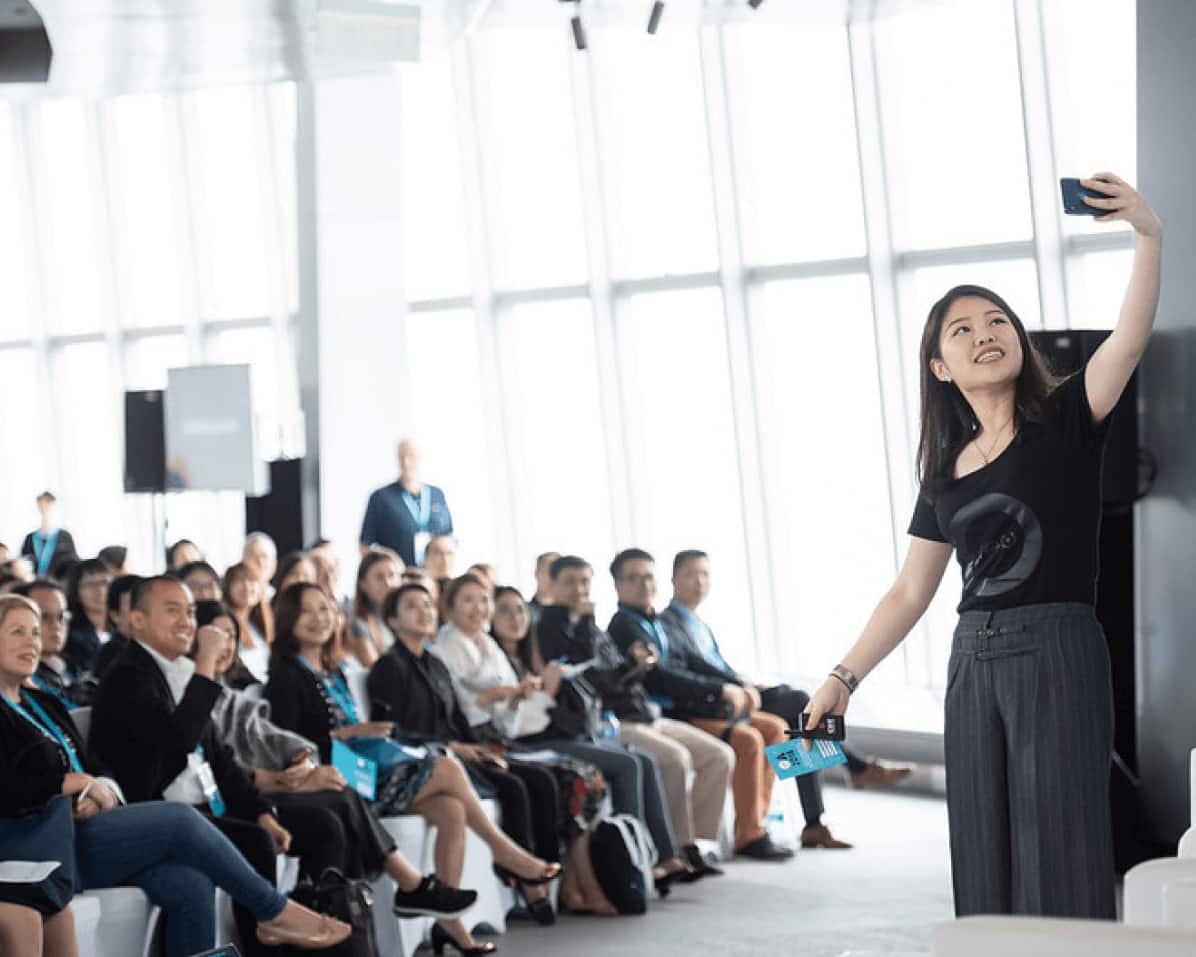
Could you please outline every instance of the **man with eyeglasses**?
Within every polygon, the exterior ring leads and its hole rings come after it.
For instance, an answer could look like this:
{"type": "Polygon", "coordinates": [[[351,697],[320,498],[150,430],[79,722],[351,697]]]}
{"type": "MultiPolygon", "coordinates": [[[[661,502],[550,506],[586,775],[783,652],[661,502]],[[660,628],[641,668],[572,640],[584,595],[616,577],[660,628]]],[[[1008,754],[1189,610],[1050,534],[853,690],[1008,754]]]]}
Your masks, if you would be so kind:
{"type": "Polygon", "coordinates": [[[95,682],[88,678],[80,679],[62,656],[71,617],[67,607],[66,595],[60,584],[48,579],[37,579],[16,588],[14,593],[28,597],[36,603],[40,612],[41,638],[42,643],[40,661],[32,680],[38,688],[56,697],[68,710],[92,704],[96,687],[95,682]]]}

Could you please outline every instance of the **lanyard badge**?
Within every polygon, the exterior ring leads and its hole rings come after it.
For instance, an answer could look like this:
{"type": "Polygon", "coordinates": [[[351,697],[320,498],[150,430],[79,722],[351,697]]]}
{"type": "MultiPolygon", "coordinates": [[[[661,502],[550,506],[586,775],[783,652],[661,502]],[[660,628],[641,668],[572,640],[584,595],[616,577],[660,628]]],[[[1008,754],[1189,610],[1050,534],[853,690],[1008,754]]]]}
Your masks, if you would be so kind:
{"type": "Polygon", "coordinates": [[[76,773],[86,773],[70,739],[63,733],[39,704],[31,698],[24,699],[33,711],[33,716],[21,706],[1,694],[0,696],[9,706],[47,737],[54,741],[67,758],[72,771],[76,773]]]}
{"type": "Polygon", "coordinates": [[[225,803],[217,785],[212,768],[205,758],[202,744],[198,744],[195,751],[188,755],[188,767],[196,774],[208,806],[214,817],[223,817],[226,811],[225,803]]]}

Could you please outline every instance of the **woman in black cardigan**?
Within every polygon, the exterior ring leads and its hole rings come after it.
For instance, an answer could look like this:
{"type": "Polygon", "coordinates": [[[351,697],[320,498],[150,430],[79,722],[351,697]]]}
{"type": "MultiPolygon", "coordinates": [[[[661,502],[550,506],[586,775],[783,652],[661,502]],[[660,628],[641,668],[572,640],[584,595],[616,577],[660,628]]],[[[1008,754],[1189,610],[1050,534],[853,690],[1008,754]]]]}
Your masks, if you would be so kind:
{"type": "MultiPolygon", "coordinates": [[[[287,588],[275,598],[276,629],[267,694],[275,724],[305,736],[319,747],[321,760],[330,760],[333,739],[352,745],[359,738],[392,740],[396,728],[391,721],[359,721],[340,665],[329,659],[335,622],[333,603],[316,584],[300,583],[287,588]]],[[[438,829],[435,850],[436,876],[453,887],[460,881],[464,860],[464,829],[467,825],[487,844],[496,861],[496,870],[530,884],[544,884],[559,875],[560,867],[531,855],[514,843],[488,818],[460,764],[448,756],[432,756],[425,765],[423,759],[400,765],[378,784],[379,797],[388,800],[389,813],[417,813],[438,829]]],[[[460,920],[441,920],[434,931],[434,944],[450,942],[466,953],[487,953],[497,948],[492,944],[477,946],[460,920]]]]}
{"type": "MultiPolygon", "coordinates": [[[[73,798],[75,826],[75,854],[80,888],[87,889],[136,884],[166,913],[167,950],[170,957],[182,957],[214,946],[215,887],[221,887],[258,917],[257,937],[266,945],[288,944],[306,949],[322,949],[344,941],[350,933],[349,926],[288,901],[254,871],[229,841],[194,809],[181,804],[158,802],[124,806],[116,783],[99,775],[69,714],[55,697],[27,686],[40,657],[40,611],[27,597],[0,595],[0,781],[0,817],[17,818],[38,813],[59,794],[73,798]]],[[[0,901],[6,886],[0,882],[0,901]]]]}

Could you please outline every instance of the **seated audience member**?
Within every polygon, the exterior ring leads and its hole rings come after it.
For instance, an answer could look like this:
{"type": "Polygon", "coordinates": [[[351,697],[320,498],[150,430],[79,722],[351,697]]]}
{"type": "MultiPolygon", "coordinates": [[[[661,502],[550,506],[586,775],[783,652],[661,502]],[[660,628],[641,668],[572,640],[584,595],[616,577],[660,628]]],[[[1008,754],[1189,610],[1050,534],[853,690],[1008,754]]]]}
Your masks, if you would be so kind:
{"type": "MultiPolygon", "coordinates": [[[[254,685],[261,685],[240,659],[240,625],[227,606],[220,601],[195,601],[197,629],[211,624],[228,633],[232,646],[224,651],[217,662],[215,679],[227,690],[241,692],[254,685]]],[[[216,721],[221,705],[229,699],[229,695],[222,695],[212,714],[216,721]]],[[[194,658],[196,648],[194,643],[188,657],[194,658]]],[[[236,751],[237,743],[229,741],[230,746],[236,751]]]]}
{"type": "Polygon", "coordinates": [[[302,582],[307,583],[318,584],[318,573],[316,565],[307,554],[301,551],[294,551],[283,556],[279,560],[276,571],[271,583],[276,595],[290,585],[302,582]]]}
{"type": "Polygon", "coordinates": [[[413,584],[421,586],[431,594],[435,602],[439,600],[439,583],[423,568],[416,566],[403,568],[400,578],[400,584],[413,584]]]}
{"type": "Polygon", "coordinates": [[[476,899],[476,892],[463,892],[421,875],[396,848],[394,841],[373,815],[361,797],[330,764],[320,764],[316,744],[271,722],[268,702],[242,694],[228,678],[237,666],[236,623],[219,602],[197,602],[196,615],[198,626],[210,625],[225,633],[224,645],[215,667],[216,680],[225,686],[211,714],[218,738],[232,749],[240,765],[252,775],[259,791],[270,796],[280,822],[293,836],[291,853],[300,856],[302,872],[316,881],[326,868],[334,867],[351,878],[373,878],[385,870],[397,886],[393,909],[398,916],[460,916],[476,899]]]}
{"type": "MultiPolygon", "coordinates": [[[[452,678],[443,662],[426,652],[426,645],[436,637],[435,615],[430,596],[420,586],[404,585],[388,596],[383,610],[388,624],[397,639],[395,645],[370,670],[367,683],[373,718],[393,721],[396,733],[402,741],[442,743],[469,768],[471,778],[485,790],[493,790],[502,808],[502,827],[515,843],[529,852],[536,848],[538,833],[531,820],[532,808],[549,806],[549,799],[538,795],[534,804],[525,781],[509,772],[508,764],[475,736],[456,699],[452,678]]],[[[546,854],[537,858],[525,853],[517,866],[510,866],[508,871],[516,873],[529,902],[547,896],[543,885],[559,873],[559,864],[545,862],[542,857],[557,856],[549,846],[544,848],[546,854]]]]}
{"type": "Polygon", "coordinates": [[[363,667],[368,668],[394,644],[395,638],[387,626],[382,610],[386,595],[399,586],[403,567],[398,555],[388,549],[373,549],[361,558],[358,569],[349,635],[349,651],[363,667]]]}
{"type": "Polygon", "coordinates": [[[175,572],[187,565],[196,562],[204,561],[204,555],[196,544],[188,539],[180,539],[166,549],[166,560],[167,572],[175,572]]]}
{"type": "Polygon", "coordinates": [[[278,563],[277,547],[270,535],[261,531],[253,531],[246,536],[241,560],[264,585],[269,586],[276,572],[278,563]]]}
{"type": "Polygon", "coordinates": [[[0,574],[8,575],[22,582],[32,581],[36,577],[33,564],[29,559],[22,557],[13,557],[0,565],[0,574]]]}
{"type": "Polygon", "coordinates": [[[14,593],[31,599],[39,609],[41,635],[41,657],[31,681],[38,689],[57,698],[65,709],[72,710],[77,707],[90,705],[95,693],[95,682],[90,677],[80,680],[62,656],[70,619],[67,609],[65,592],[57,582],[49,579],[40,579],[30,583],[23,583],[14,593]]]}
{"type": "Polygon", "coordinates": [[[0,594],[7,594],[12,592],[19,586],[23,584],[22,580],[14,575],[4,572],[0,572],[0,594]]]}
{"type": "Polygon", "coordinates": [[[659,767],[672,825],[686,861],[696,873],[722,873],[703,858],[696,844],[696,837],[716,839],[735,756],[730,746],[679,722],[663,718],[644,690],[643,676],[657,661],[642,642],[630,650],[634,658],[624,659],[609,635],[597,626],[589,596],[592,568],[577,556],[564,556],[555,562],[555,604],[542,610],[536,638],[545,661],[558,660],[574,664],[594,662],[583,674],[601,697],[604,708],[613,712],[620,722],[620,744],[652,754],[659,767]],[[692,792],[688,781],[693,772],[692,792]]]}
{"type": "Polygon", "coordinates": [[[68,608],[72,616],[66,645],[63,655],[76,674],[94,673],[100,649],[110,638],[110,628],[107,599],[108,589],[113,576],[106,564],[98,559],[89,559],[77,564],[68,580],[68,608]]]}
{"type": "Polygon", "coordinates": [[[317,573],[317,581],[328,595],[332,596],[334,601],[341,602],[340,584],[341,570],[340,562],[332,543],[327,539],[319,538],[307,549],[307,554],[316,565],[317,573]]]}
{"type": "MultiPolygon", "coordinates": [[[[90,740],[98,759],[112,771],[130,801],[168,800],[190,805],[207,815],[266,881],[274,881],[276,851],[286,853],[292,837],[277,821],[267,802],[235,760],[233,752],[217,738],[210,714],[223,689],[215,680],[215,665],[225,643],[224,633],[209,626],[196,632],[193,602],[186,586],[171,577],[146,578],[135,590],[131,615],[132,642],[104,676],[93,708],[90,740]],[[195,661],[185,656],[195,642],[195,661]]],[[[254,916],[243,906],[233,909],[243,941],[252,954],[254,916]]]]}
{"type": "MultiPolygon", "coordinates": [[[[645,822],[659,854],[654,872],[657,888],[664,897],[673,881],[689,882],[710,872],[695,871],[677,856],[677,846],[665,802],[659,768],[651,754],[630,751],[613,742],[594,739],[585,716],[590,699],[577,680],[564,678],[559,662],[544,663],[539,654],[529,611],[517,589],[501,585],[497,590],[490,636],[503,657],[494,657],[491,680],[499,687],[526,687],[528,677],[539,675],[539,691],[523,696],[515,705],[513,723],[511,701],[491,703],[491,720],[500,726],[514,724],[522,743],[558,751],[597,766],[609,786],[614,811],[632,815],[645,822]]],[[[561,577],[566,579],[578,569],[566,567],[561,577]]],[[[433,647],[442,646],[442,636],[433,647]]]]}
{"type": "MultiPolygon", "coordinates": [[[[792,850],[775,845],[767,834],[766,821],[771,800],[774,775],[764,755],[764,748],[788,740],[786,721],[754,709],[752,698],[738,681],[730,681],[706,667],[704,661],[673,645],[653,607],[656,592],[654,559],[644,551],[630,548],[617,556],[611,568],[619,599],[619,610],[608,626],[612,637],[624,650],[636,642],[645,642],[661,660],[645,677],[645,685],[670,717],[685,721],[731,744],[737,757],[732,786],[735,804],[735,843],[738,855],[764,860],[784,860],[792,856],[792,850]]],[[[832,846],[846,847],[840,841],[832,846]]]]}
{"type": "Polygon", "coordinates": [[[438,582],[455,577],[454,573],[456,554],[456,539],[450,534],[435,535],[429,541],[425,551],[422,567],[438,582]]]}
{"type": "Polygon", "coordinates": [[[97,557],[107,565],[114,576],[119,577],[129,574],[128,563],[128,547],[117,545],[112,545],[101,549],[97,557]]]}
{"type": "Polygon", "coordinates": [[[540,609],[552,604],[552,589],[551,566],[557,559],[561,557],[559,553],[550,551],[541,554],[537,557],[535,565],[535,577],[536,587],[532,598],[528,603],[532,616],[533,624],[538,616],[540,609]]]}
{"type": "MultiPolygon", "coordinates": [[[[280,648],[267,692],[273,722],[316,743],[322,761],[330,756],[333,739],[352,744],[354,740],[374,737],[391,738],[395,730],[393,722],[382,720],[360,721],[342,674],[328,667],[320,652],[331,639],[332,615],[329,601],[319,589],[300,585],[280,599],[280,648]]],[[[548,879],[557,871],[518,848],[489,820],[460,764],[449,757],[432,754],[426,759],[413,760],[405,766],[396,765],[379,787],[380,802],[385,812],[419,814],[438,830],[434,855],[437,880],[454,888],[459,883],[464,862],[465,826],[469,827],[488,845],[498,865],[522,875],[548,879]]],[[[476,946],[460,920],[440,920],[441,931],[460,949],[476,946]]],[[[412,585],[409,590],[428,596],[412,585]]]]}
{"type": "Polygon", "coordinates": [[[75,957],[79,953],[73,912],[69,904],[57,911],[44,913],[27,904],[23,895],[30,885],[17,882],[0,882],[0,953],[8,957],[75,957]]]}
{"type": "Polygon", "coordinates": [[[175,573],[176,577],[189,587],[194,601],[223,601],[223,591],[219,574],[214,567],[205,561],[196,561],[180,567],[175,573]]]}
{"type": "Polygon", "coordinates": [[[107,599],[110,628],[110,636],[97,655],[94,673],[97,680],[101,679],[111,665],[129,643],[130,626],[128,619],[133,591],[142,578],[136,575],[125,575],[113,580],[109,586],[107,599]]]}
{"type": "MultiPolygon", "coordinates": [[[[123,805],[126,796],[114,781],[98,775],[97,766],[69,714],[56,697],[22,685],[33,673],[40,646],[40,614],[29,598],[8,596],[0,600],[0,738],[0,816],[17,817],[37,810],[59,793],[73,797],[75,806],[75,851],[82,890],[136,884],[165,912],[168,957],[184,957],[212,947],[215,942],[215,887],[222,887],[250,917],[241,930],[245,940],[267,945],[288,944],[306,949],[323,948],[342,942],[350,932],[349,926],[287,902],[270,881],[259,875],[207,819],[182,804],[157,802],[123,805]]],[[[177,713],[135,723],[136,744],[128,749],[164,776],[184,767],[194,743],[166,768],[153,761],[154,746],[150,741],[179,733],[174,718],[191,725],[207,722],[207,704],[196,700],[202,706],[189,718],[177,713]]]]}
{"type": "Polygon", "coordinates": [[[79,558],[71,532],[59,526],[57,499],[51,491],[45,491],[37,496],[37,505],[40,516],[39,528],[26,536],[19,553],[31,561],[34,576],[62,579],[68,567],[78,562],[79,558]]]}
{"type": "MultiPolygon", "coordinates": [[[[753,708],[779,716],[791,727],[800,727],[799,716],[804,712],[809,700],[808,695],[787,685],[761,686],[743,678],[725,660],[711,629],[697,614],[697,609],[710,592],[710,563],[705,551],[691,550],[678,553],[674,561],[673,582],[674,594],[671,603],[659,616],[672,646],[677,645],[683,653],[703,660],[710,671],[726,680],[739,682],[752,699],[753,708]]],[[[874,761],[865,761],[848,748],[844,748],[848,761],[847,766],[854,788],[889,787],[910,774],[911,768],[883,766],[874,761]]],[[[796,778],[807,820],[807,833],[802,839],[813,842],[804,846],[835,847],[837,843],[825,843],[827,835],[820,824],[822,805],[816,774],[796,778]]]]}
{"type": "Polygon", "coordinates": [[[269,664],[269,647],[273,637],[273,619],[272,614],[266,623],[267,627],[263,630],[255,623],[254,612],[263,603],[265,591],[263,584],[246,564],[238,563],[230,567],[226,572],[223,584],[224,601],[238,624],[240,637],[239,658],[257,681],[264,684],[268,678],[269,664]]]}

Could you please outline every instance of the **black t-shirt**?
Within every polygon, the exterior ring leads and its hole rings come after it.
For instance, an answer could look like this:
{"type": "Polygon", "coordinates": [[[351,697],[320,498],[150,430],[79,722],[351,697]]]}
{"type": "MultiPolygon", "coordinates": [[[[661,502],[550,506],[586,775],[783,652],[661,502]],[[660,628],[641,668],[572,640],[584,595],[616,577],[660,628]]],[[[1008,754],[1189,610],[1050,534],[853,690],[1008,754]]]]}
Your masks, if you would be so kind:
{"type": "Polygon", "coordinates": [[[959,479],[946,478],[936,481],[933,507],[920,495],[908,531],[911,536],[953,544],[961,567],[963,586],[959,611],[1000,609],[1051,602],[1095,603],[1104,439],[1108,428],[1108,417],[1099,425],[1094,422],[1081,371],[1061,383],[1048,399],[1048,413],[1042,422],[1024,422],[1010,446],[988,465],[959,479]]]}

